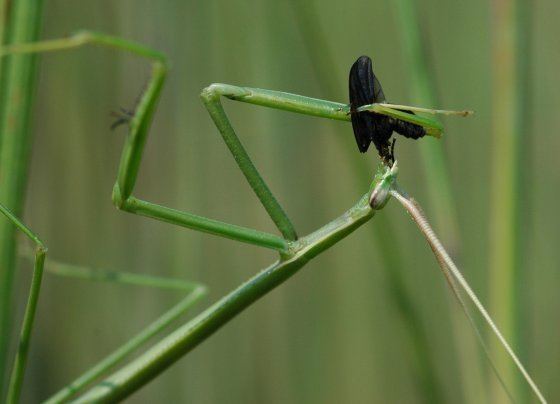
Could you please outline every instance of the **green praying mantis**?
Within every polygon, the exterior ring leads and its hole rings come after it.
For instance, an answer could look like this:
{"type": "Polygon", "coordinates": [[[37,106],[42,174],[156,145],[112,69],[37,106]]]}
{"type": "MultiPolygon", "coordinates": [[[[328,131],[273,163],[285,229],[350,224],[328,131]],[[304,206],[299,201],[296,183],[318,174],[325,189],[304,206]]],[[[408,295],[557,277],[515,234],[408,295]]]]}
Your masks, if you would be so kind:
{"type": "MultiPolygon", "coordinates": [[[[350,122],[350,105],[276,91],[223,84],[213,84],[202,90],[201,99],[238,166],[280,233],[280,236],[170,208],[137,198],[133,193],[149,129],[169,68],[165,55],[137,43],[95,32],[83,31],[66,38],[11,46],[0,49],[0,56],[72,49],[91,44],[119,49],[150,60],[152,65],[151,77],[132,114],[127,118],[128,130],[112,195],[113,203],[119,210],[277,251],[279,259],[164,338],[137,358],[108,375],[130,352],[160,331],[204,294],[204,286],[185,283],[181,288],[189,294],[176,306],[118,350],[47,400],[50,404],[74,399],[78,402],[110,402],[123,399],[147,383],[203,341],[240,312],[301,269],[307,262],[345,237],[372,218],[386,203],[391,196],[401,202],[416,222],[430,244],[453,292],[465,309],[465,305],[459,293],[458,286],[464,289],[509,353],[539,399],[544,402],[544,398],[444,249],[418,207],[396,184],[398,170],[396,162],[392,167],[381,166],[367,193],[344,214],[308,235],[299,236],[289,218],[254,165],[231,124],[221,103],[221,98],[318,117],[350,122]],[[102,381],[94,384],[102,376],[102,381]]],[[[0,211],[37,245],[33,277],[21,333],[20,344],[11,376],[8,397],[8,402],[17,402],[21,391],[29,342],[39,293],[46,252],[45,244],[16,217],[0,204],[0,211]]],[[[469,115],[470,111],[445,111],[382,103],[361,106],[358,110],[374,112],[422,126],[428,135],[440,137],[444,129],[436,119],[405,113],[402,109],[419,112],[469,115]]],[[[84,270],[68,271],[84,275],[84,270]]]]}

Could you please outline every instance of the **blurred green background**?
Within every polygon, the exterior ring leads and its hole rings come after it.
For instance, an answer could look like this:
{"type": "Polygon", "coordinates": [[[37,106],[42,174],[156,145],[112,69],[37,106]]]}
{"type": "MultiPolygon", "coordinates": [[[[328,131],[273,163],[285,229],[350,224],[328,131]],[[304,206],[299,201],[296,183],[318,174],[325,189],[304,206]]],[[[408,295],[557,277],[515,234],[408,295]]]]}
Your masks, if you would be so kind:
{"type": "MultiPolygon", "coordinates": [[[[489,386],[497,382],[455,303],[427,245],[403,209],[393,201],[369,223],[306,266],[302,272],[249,309],[131,398],[129,402],[257,403],[428,402],[433,399],[422,387],[423,363],[432,363],[436,394],[444,402],[490,402],[489,386]],[[402,276],[406,298],[414,304],[418,322],[412,326],[399,308],[391,276],[402,276]],[[417,326],[425,333],[428,360],[418,360],[417,326]],[[381,244],[388,225],[396,234],[397,244],[381,244]]],[[[134,0],[83,2],[51,0],[45,3],[42,38],[59,38],[83,27],[135,40],[167,53],[173,65],[149,138],[135,194],[147,200],[245,226],[276,232],[227,150],[200,101],[199,91],[212,82],[246,85],[347,102],[347,75],[352,62],[362,54],[370,55],[389,101],[410,104],[410,67],[404,54],[397,11],[394,1],[345,2],[335,1],[154,1],[134,0]],[[310,31],[322,37],[328,48],[310,55],[310,31]]],[[[109,199],[126,130],[109,131],[112,110],[133,106],[148,77],[148,63],[115,51],[91,48],[42,56],[33,118],[34,144],[24,219],[49,246],[49,257],[72,264],[190,279],[208,285],[210,295],[192,311],[197,312],[277,258],[273,252],[116,211],[109,199]]],[[[429,57],[439,107],[476,110],[474,118],[445,118],[446,135],[441,139],[447,160],[458,224],[457,245],[452,253],[484,303],[491,300],[489,257],[492,247],[491,173],[497,146],[493,141],[493,101],[502,95],[493,91],[493,71],[500,71],[492,55],[494,16],[489,1],[454,2],[427,0],[417,3],[423,49],[429,57]]],[[[528,26],[530,78],[529,130],[524,133],[523,169],[527,179],[521,200],[522,263],[518,286],[523,304],[522,336],[508,336],[522,342],[521,356],[550,402],[559,402],[560,347],[558,276],[560,219],[557,214],[559,138],[556,129],[559,94],[553,83],[560,57],[555,40],[560,3],[546,0],[533,8],[532,27],[528,26]]],[[[224,107],[254,161],[302,235],[310,232],[350,207],[366,190],[378,160],[375,153],[358,154],[349,123],[330,121],[226,101],[224,107]]],[[[152,289],[57,278],[45,275],[24,389],[24,403],[46,398],[134,334],[178,300],[179,294],[152,289]]],[[[418,142],[399,139],[396,146],[401,185],[422,204],[429,218],[438,215],[428,191],[418,142]]],[[[20,271],[17,280],[18,309],[23,310],[30,271],[20,271]]]]}

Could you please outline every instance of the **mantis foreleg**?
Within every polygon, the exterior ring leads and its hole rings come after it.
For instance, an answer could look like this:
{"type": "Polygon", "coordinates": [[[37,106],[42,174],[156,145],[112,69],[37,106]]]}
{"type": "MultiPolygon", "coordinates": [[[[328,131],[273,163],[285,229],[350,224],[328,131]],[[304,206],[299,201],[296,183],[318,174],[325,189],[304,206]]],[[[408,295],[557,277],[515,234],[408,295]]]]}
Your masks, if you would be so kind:
{"type": "MultiPolygon", "coordinates": [[[[75,48],[90,44],[122,49],[152,61],[152,72],[149,82],[138,103],[129,124],[129,131],[121,157],[116,183],[113,189],[113,202],[119,209],[205,232],[281,251],[287,250],[287,241],[281,237],[256,230],[234,225],[162,206],[135,198],[132,194],[136,180],[150,124],[167,74],[168,64],[164,55],[136,43],[94,32],[82,31],[68,38],[12,46],[0,49],[0,56],[17,53],[28,53],[45,52],[75,48]]],[[[260,199],[266,201],[270,207],[275,201],[262,178],[257,177],[253,186],[260,199]]],[[[288,226],[289,221],[277,203],[273,211],[282,213],[282,217],[274,221],[287,224],[281,228],[288,239],[295,239],[295,231],[289,231],[291,224],[288,226]]]]}

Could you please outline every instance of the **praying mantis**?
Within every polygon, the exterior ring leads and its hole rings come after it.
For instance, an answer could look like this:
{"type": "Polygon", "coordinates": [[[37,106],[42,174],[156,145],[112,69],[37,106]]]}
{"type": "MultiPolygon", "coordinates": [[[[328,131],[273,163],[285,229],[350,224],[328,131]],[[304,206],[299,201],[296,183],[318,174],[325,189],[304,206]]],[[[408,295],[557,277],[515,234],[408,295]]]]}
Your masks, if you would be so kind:
{"type": "MultiPolygon", "coordinates": [[[[139,357],[108,376],[84,392],[94,381],[122,362],[132,346],[125,347],[90,371],[62,389],[47,401],[54,403],[76,398],[77,402],[110,402],[123,399],[147,383],[203,341],[240,312],[271,290],[291,277],[309,261],[347,236],[370,219],[383,208],[391,196],[401,202],[417,223],[430,244],[453,291],[463,306],[457,287],[461,286],[492,327],[498,338],[503,339],[490,318],[435,236],[417,206],[396,184],[398,169],[396,162],[390,166],[381,166],[367,193],[352,207],[342,215],[319,229],[305,236],[298,236],[293,224],[256,168],[233,128],[221,103],[222,97],[235,101],[318,117],[350,122],[352,112],[348,104],[334,102],[277,91],[215,83],[205,88],[201,94],[202,101],[242,173],[279,231],[280,236],[250,228],[224,222],[167,207],[137,198],[133,193],[149,129],[169,68],[167,58],[161,53],[134,42],[92,31],[81,31],[67,38],[11,46],[0,50],[0,55],[45,52],[76,48],[87,45],[96,45],[119,49],[150,60],[152,68],[150,79],[132,114],[125,119],[129,129],[125,142],[112,195],[112,202],[119,210],[241,242],[273,250],[278,253],[278,260],[161,340],[139,357]]],[[[13,368],[8,400],[17,403],[21,390],[27,353],[45,260],[46,246],[28,227],[2,206],[1,212],[37,245],[33,278],[22,329],[18,354],[13,368]]],[[[419,112],[440,113],[444,111],[381,103],[361,105],[356,112],[372,112],[403,120],[424,127],[429,135],[439,137],[444,129],[437,120],[403,112],[402,109],[419,112]]],[[[204,293],[202,285],[191,285],[183,289],[190,291],[181,309],[186,309],[204,293]]],[[[541,401],[546,401],[515,355],[511,352],[517,365],[541,401]]],[[[135,338],[136,347],[155,334],[153,324],[135,338]]],[[[156,321],[160,330],[175,316],[175,312],[167,313],[156,321]]],[[[469,115],[468,111],[458,111],[462,115],[469,115]]]]}

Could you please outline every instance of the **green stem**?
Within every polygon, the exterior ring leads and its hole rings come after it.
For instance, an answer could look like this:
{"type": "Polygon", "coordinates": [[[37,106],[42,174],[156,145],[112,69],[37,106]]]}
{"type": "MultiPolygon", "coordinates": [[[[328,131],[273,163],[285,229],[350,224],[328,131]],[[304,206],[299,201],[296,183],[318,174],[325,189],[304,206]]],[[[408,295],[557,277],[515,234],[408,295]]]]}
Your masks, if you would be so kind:
{"type": "MultiPolygon", "coordinates": [[[[430,200],[434,214],[436,226],[440,231],[450,251],[455,255],[459,255],[460,247],[460,238],[457,211],[449,174],[449,167],[442,143],[425,141],[420,145],[430,200]]],[[[436,88],[430,68],[425,46],[422,41],[422,36],[418,5],[412,0],[399,0],[392,3],[396,8],[405,60],[405,65],[409,66],[407,73],[410,78],[409,82],[410,92],[412,99],[411,103],[416,103],[432,107],[437,105],[436,88]]],[[[454,330],[456,347],[459,358],[459,367],[465,381],[463,389],[468,401],[474,401],[479,400],[484,391],[484,381],[475,341],[468,332],[466,323],[462,320],[451,314],[454,330]]]]}
{"type": "MultiPolygon", "coordinates": [[[[0,201],[17,216],[21,216],[28,166],[31,138],[29,127],[29,117],[33,96],[35,80],[36,57],[31,55],[25,56],[12,56],[2,64],[0,84],[0,201]]],[[[0,331],[0,392],[0,397],[3,397],[4,379],[7,372],[9,340],[12,318],[12,293],[16,260],[15,229],[8,221],[0,221],[0,261],[2,265],[0,269],[0,331]]],[[[8,29],[4,30],[4,43],[15,43],[36,41],[39,35],[42,0],[15,0],[10,3],[8,29]]]]}
{"type": "Polygon", "coordinates": [[[40,239],[8,209],[4,205],[0,204],[0,213],[7,217],[9,223],[21,231],[31,240],[37,245],[35,256],[34,268],[27,305],[25,311],[16,355],[9,383],[7,398],[7,403],[17,403],[19,400],[28,354],[31,335],[41,286],[45,257],[47,249],[40,239]]]}
{"type": "MultiPolygon", "coordinates": [[[[430,141],[423,141],[419,146],[422,154],[428,189],[437,227],[440,229],[451,251],[456,252],[459,248],[459,239],[456,207],[453,195],[447,162],[442,143],[430,141]]],[[[412,104],[426,105],[431,107],[436,106],[437,102],[434,85],[421,39],[422,37],[415,4],[413,0],[398,0],[394,2],[396,8],[405,60],[405,65],[410,66],[408,73],[412,104]]]]}
{"type": "Polygon", "coordinates": [[[29,295],[22,326],[18,348],[9,384],[7,398],[7,403],[14,404],[19,402],[22,384],[24,377],[30,344],[30,340],[34,322],[42,279],[46,249],[40,245],[37,249],[34,268],[29,295]]]}
{"type": "MultiPolygon", "coordinates": [[[[5,37],[7,21],[8,0],[0,0],[0,45],[4,45],[6,43],[5,41],[5,37]]],[[[2,64],[3,64],[0,60],[0,77],[2,77],[1,70],[2,72],[2,64]]],[[[0,92],[1,94],[1,89],[0,92]]]]}
{"type": "MultiPolygon", "coordinates": [[[[491,160],[492,165],[490,241],[491,247],[489,261],[489,296],[491,296],[491,308],[502,326],[505,335],[512,339],[514,348],[522,352],[520,335],[523,331],[522,314],[521,289],[524,285],[521,270],[522,238],[525,231],[521,225],[523,180],[528,171],[525,159],[527,154],[526,143],[531,137],[527,131],[527,70],[529,41],[526,37],[530,30],[531,8],[524,0],[493,1],[493,103],[492,120],[493,143],[491,160]]],[[[526,396],[524,388],[514,376],[515,369],[505,355],[501,354],[496,357],[497,367],[501,369],[506,383],[510,385],[515,396],[526,396]]],[[[492,402],[498,402],[504,398],[498,383],[493,381],[491,386],[492,402]]]]}
{"type": "Polygon", "coordinates": [[[1,213],[8,218],[10,224],[14,226],[21,231],[32,241],[38,246],[42,248],[46,249],[44,244],[37,235],[22,222],[10,211],[7,207],[0,203],[0,213],[1,213]]]}

